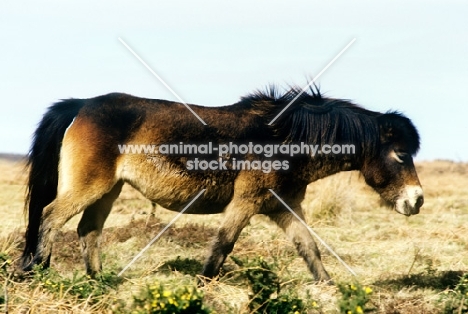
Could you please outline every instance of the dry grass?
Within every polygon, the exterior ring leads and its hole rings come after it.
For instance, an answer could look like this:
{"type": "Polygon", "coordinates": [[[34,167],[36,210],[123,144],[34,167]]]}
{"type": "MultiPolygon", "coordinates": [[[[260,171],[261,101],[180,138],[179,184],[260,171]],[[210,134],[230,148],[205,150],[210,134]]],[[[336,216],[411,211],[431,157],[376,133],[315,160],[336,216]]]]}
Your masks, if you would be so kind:
{"type": "MultiPolygon", "coordinates": [[[[341,173],[310,185],[303,204],[307,209],[307,223],[357,272],[359,281],[374,288],[372,302],[380,313],[440,313],[441,309],[437,301],[447,286],[452,286],[460,273],[468,270],[468,165],[446,161],[435,161],[417,164],[418,172],[425,191],[425,204],[420,215],[408,218],[380,206],[379,197],[366,185],[357,173],[341,173]]],[[[10,313],[110,313],[119,299],[131,304],[132,296],[148,283],[158,281],[170,286],[193,285],[196,279],[194,274],[203,262],[210,242],[222,217],[218,215],[210,216],[187,215],[178,220],[124,275],[125,279],[119,286],[94,303],[76,298],[66,293],[60,296],[48,292],[41,286],[33,287],[26,281],[9,280],[7,287],[10,313]]],[[[307,293],[322,306],[322,312],[337,312],[336,300],[340,296],[336,287],[315,283],[293,247],[276,227],[264,217],[254,217],[242,234],[232,254],[238,257],[260,256],[277,261],[286,290],[293,290],[306,299],[307,293]]],[[[103,234],[103,266],[108,271],[118,272],[174,217],[173,213],[157,207],[155,217],[151,216],[151,204],[126,186],[121,196],[116,202],[103,234]]],[[[25,174],[22,162],[0,159],[0,208],[2,219],[0,226],[0,253],[6,253],[14,259],[19,257],[22,247],[24,229],[23,208],[25,174]]],[[[246,313],[249,289],[235,277],[238,266],[229,258],[224,267],[225,276],[205,287],[205,302],[220,312],[246,313]]],[[[56,243],[52,267],[65,277],[71,277],[74,272],[83,273],[84,269],[75,230],[79,217],[75,217],[63,229],[56,243]]],[[[321,247],[324,264],[336,282],[349,282],[354,279],[339,262],[321,247]]],[[[6,275],[1,275],[0,284],[4,288],[7,279],[6,275]]]]}

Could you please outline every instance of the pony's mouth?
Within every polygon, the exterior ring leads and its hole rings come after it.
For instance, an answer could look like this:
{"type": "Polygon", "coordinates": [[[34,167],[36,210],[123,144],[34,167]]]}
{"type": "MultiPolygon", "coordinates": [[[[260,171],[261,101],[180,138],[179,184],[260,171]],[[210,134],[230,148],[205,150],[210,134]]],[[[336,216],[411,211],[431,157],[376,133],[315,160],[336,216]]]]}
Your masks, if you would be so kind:
{"type": "Polygon", "coordinates": [[[403,201],[402,201],[400,205],[397,201],[397,204],[395,204],[395,210],[399,213],[404,215],[407,216],[415,215],[419,213],[419,208],[415,206],[411,206],[407,200],[403,201]]]}

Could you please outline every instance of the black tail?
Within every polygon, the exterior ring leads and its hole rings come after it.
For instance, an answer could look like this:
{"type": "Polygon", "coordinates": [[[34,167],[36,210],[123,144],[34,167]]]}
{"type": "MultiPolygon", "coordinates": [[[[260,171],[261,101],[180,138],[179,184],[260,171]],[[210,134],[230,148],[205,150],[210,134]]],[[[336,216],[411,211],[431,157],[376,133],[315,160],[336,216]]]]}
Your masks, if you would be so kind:
{"type": "Polygon", "coordinates": [[[63,137],[66,130],[78,113],[84,104],[84,100],[70,99],[52,105],[45,114],[34,134],[32,143],[28,158],[29,175],[27,191],[25,203],[25,212],[28,216],[28,225],[25,236],[26,240],[25,248],[22,257],[22,269],[28,269],[29,268],[38,244],[39,231],[43,209],[55,199],[57,193],[59,157],[63,137]]]}

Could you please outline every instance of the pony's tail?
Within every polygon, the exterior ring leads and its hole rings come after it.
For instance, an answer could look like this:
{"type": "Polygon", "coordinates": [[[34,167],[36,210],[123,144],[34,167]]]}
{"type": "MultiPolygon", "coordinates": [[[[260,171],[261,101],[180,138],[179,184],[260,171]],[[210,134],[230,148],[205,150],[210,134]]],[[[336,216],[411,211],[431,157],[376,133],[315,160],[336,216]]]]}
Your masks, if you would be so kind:
{"type": "Polygon", "coordinates": [[[33,141],[27,159],[27,165],[29,172],[24,211],[28,218],[28,224],[25,236],[26,242],[21,261],[21,267],[25,270],[30,269],[32,260],[36,252],[43,209],[55,199],[57,193],[59,156],[63,137],[66,130],[70,125],[84,104],[84,100],[71,99],[59,102],[48,108],[33,136],[33,141]]]}

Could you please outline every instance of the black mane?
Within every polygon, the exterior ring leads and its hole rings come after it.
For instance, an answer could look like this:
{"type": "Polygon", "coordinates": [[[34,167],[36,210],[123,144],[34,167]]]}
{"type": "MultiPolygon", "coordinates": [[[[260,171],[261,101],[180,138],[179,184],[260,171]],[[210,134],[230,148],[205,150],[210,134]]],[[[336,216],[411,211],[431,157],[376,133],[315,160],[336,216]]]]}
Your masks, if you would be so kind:
{"type": "Polygon", "coordinates": [[[277,88],[271,87],[264,91],[257,91],[242,98],[241,103],[248,104],[254,112],[266,118],[266,122],[270,123],[287,105],[291,104],[271,125],[276,135],[287,143],[302,142],[321,145],[328,144],[354,144],[357,150],[367,155],[374,155],[378,148],[379,142],[379,128],[377,117],[382,115],[381,113],[367,110],[347,100],[329,98],[323,97],[319,89],[315,86],[304,92],[299,87],[293,87],[284,93],[279,93],[277,88]]]}

